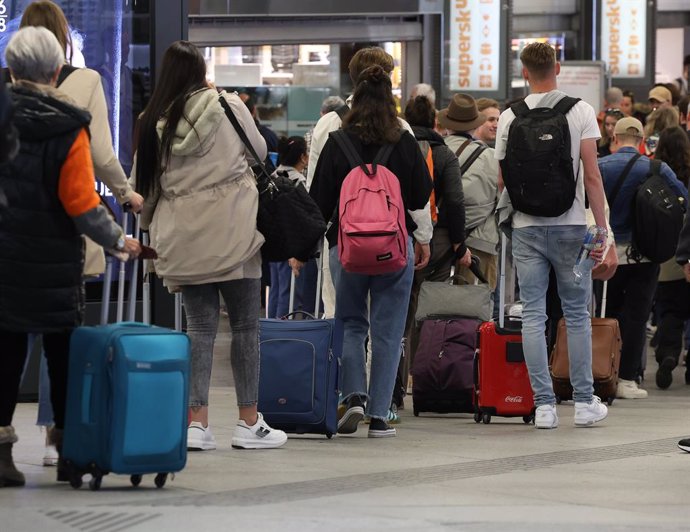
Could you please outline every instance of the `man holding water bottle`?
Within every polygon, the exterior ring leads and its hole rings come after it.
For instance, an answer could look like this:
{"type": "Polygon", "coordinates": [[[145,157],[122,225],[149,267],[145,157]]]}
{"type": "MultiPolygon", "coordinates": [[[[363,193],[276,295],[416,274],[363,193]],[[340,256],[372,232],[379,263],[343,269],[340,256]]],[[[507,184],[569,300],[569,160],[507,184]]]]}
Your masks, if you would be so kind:
{"type": "Polygon", "coordinates": [[[535,426],[540,429],[555,429],[559,424],[549,367],[545,333],[547,290],[551,268],[555,274],[567,327],[571,382],[574,388],[575,426],[589,426],[607,417],[607,409],[593,393],[591,323],[588,309],[591,293],[591,266],[603,260],[607,236],[604,192],[597,164],[597,141],[600,136],[594,109],[585,102],[569,98],[557,89],[557,76],[560,71],[553,48],[544,42],[527,45],[521,54],[523,76],[529,83],[531,92],[524,101],[503,112],[499,119],[495,155],[501,162],[500,184],[504,182],[514,210],[512,221],[513,257],[516,263],[523,311],[523,347],[536,405],[535,426]],[[585,191],[595,220],[592,250],[588,252],[589,261],[582,262],[579,282],[574,272],[578,256],[588,231],[585,210],[585,191]]]}

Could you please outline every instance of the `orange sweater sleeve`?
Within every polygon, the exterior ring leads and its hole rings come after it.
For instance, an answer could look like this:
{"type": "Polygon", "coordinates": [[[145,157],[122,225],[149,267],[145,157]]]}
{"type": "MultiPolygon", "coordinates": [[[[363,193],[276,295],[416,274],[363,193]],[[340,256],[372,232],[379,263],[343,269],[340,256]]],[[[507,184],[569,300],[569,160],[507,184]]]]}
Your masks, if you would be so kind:
{"type": "Polygon", "coordinates": [[[67,214],[72,217],[77,217],[97,207],[100,203],[100,199],[95,190],[95,178],[90,149],[89,139],[86,130],[82,129],[75,140],[61,169],[58,190],[58,196],[67,214]]]}

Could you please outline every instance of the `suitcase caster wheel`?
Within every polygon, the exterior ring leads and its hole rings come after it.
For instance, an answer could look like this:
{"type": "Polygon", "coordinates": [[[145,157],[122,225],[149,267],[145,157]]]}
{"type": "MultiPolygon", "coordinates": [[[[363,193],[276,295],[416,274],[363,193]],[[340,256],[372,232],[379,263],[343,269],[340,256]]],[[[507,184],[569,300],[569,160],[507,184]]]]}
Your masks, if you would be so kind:
{"type": "Polygon", "coordinates": [[[558,397],[556,399],[556,404],[560,405],[562,403],[562,399],[558,397]]]}
{"type": "Polygon", "coordinates": [[[327,439],[330,439],[328,440],[332,439],[333,435],[332,433],[327,433],[326,435],[327,439]]]}
{"type": "Polygon", "coordinates": [[[534,421],[534,417],[531,415],[527,416],[523,416],[523,422],[526,424],[530,424],[534,421]]]}
{"type": "Polygon", "coordinates": [[[609,397],[606,402],[608,406],[612,406],[613,402],[614,402],[614,398],[613,397],[609,397]]]}
{"type": "Polygon", "coordinates": [[[92,478],[89,482],[89,489],[92,491],[97,491],[100,489],[102,481],[102,477],[92,477],[92,478]]]}
{"type": "Polygon", "coordinates": [[[158,474],[157,474],[154,480],[154,482],[157,488],[161,488],[165,486],[167,479],[167,473],[160,473],[158,474]]]}
{"type": "Polygon", "coordinates": [[[136,487],[139,486],[142,480],[142,475],[131,475],[130,477],[130,481],[132,485],[132,486],[136,487]]]}
{"type": "Polygon", "coordinates": [[[419,415],[420,411],[416,409],[413,408],[413,413],[415,417],[419,417],[419,415]]]}
{"type": "Polygon", "coordinates": [[[482,417],[480,413],[479,412],[475,412],[473,418],[475,422],[476,423],[480,423],[482,419],[482,417]]]}
{"type": "Polygon", "coordinates": [[[74,489],[80,489],[83,483],[82,477],[81,475],[73,474],[69,480],[70,486],[74,489]]]}
{"type": "Polygon", "coordinates": [[[481,418],[483,423],[485,424],[489,424],[491,421],[491,415],[487,413],[484,413],[481,418]]]}

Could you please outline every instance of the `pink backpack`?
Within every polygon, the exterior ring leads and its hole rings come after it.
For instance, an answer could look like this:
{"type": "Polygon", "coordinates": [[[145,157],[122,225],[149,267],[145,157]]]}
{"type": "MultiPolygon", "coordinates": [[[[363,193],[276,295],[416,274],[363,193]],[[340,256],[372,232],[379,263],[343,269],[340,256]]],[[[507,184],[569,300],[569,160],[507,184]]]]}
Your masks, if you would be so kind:
{"type": "Polygon", "coordinates": [[[345,270],[352,273],[375,275],[399,271],[407,265],[408,255],[408,236],[405,218],[405,211],[399,180],[385,165],[393,149],[393,145],[384,145],[374,159],[374,163],[365,165],[345,131],[340,130],[331,134],[347,157],[352,169],[345,178],[340,191],[338,247],[340,261],[345,270]]]}

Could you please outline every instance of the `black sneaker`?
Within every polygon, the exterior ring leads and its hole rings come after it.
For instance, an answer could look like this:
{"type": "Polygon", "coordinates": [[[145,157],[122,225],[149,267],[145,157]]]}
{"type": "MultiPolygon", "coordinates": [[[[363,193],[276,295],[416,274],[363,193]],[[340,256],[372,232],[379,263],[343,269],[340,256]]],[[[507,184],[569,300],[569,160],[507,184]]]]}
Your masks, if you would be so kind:
{"type": "Polygon", "coordinates": [[[686,439],[680,440],[678,443],[678,447],[682,450],[686,452],[690,453],[690,437],[686,439]]]}
{"type": "Polygon", "coordinates": [[[370,424],[368,435],[369,438],[375,438],[396,437],[396,429],[390,426],[386,421],[376,418],[372,418],[370,424]]]}
{"type": "Polygon", "coordinates": [[[347,403],[347,408],[339,419],[337,432],[340,434],[352,434],[356,432],[359,424],[364,418],[364,401],[358,396],[352,396],[347,403]]]}
{"type": "Polygon", "coordinates": [[[659,389],[665,389],[669,388],[672,383],[672,374],[673,370],[676,366],[676,360],[672,357],[665,357],[659,365],[659,367],[656,373],[656,383],[659,389]]]}

